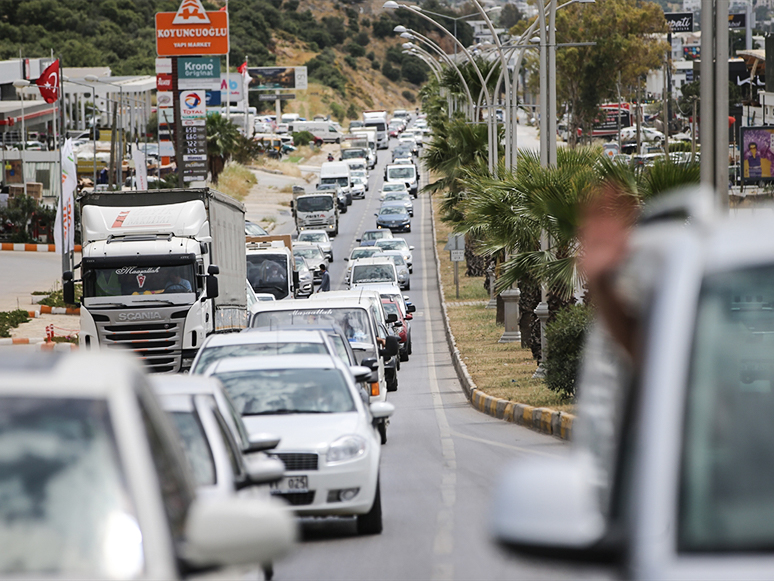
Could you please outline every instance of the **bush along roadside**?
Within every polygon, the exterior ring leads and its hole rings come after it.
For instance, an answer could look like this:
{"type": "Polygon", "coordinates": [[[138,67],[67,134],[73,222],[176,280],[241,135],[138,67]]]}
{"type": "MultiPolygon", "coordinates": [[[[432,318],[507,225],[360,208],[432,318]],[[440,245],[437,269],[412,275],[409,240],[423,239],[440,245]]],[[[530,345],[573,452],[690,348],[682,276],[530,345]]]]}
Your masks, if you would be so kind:
{"type": "MultiPolygon", "coordinates": [[[[42,292],[35,292],[34,295],[39,295],[43,294],[48,296],[38,301],[38,304],[53,307],[76,307],[77,305],[66,304],[63,299],[63,292],[60,288],[59,290],[49,291],[44,293],[42,292]]],[[[82,284],[75,284],[75,298],[76,302],[80,302],[82,295],[82,284]]]]}
{"type": "Polygon", "coordinates": [[[6,338],[10,336],[10,330],[30,320],[27,311],[21,310],[15,310],[13,311],[0,312],[0,337],[6,338]]]}
{"type": "Polygon", "coordinates": [[[557,312],[553,321],[548,324],[546,332],[548,351],[545,362],[546,380],[547,387],[569,399],[574,398],[576,379],[586,333],[592,319],[593,311],[588,305],[570,305],[557,312]]]}

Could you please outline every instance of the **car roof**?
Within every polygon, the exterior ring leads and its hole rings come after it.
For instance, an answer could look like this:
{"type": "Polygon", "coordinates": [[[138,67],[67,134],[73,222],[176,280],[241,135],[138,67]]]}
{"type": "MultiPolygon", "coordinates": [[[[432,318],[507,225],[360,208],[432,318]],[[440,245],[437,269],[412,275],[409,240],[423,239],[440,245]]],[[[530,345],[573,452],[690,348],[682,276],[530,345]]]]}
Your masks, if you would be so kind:
{"type": "Polygon", "coordinates": [[[56,353],[32,351],[19,346],[0,349],[0,396],[60,397],[65,398],[107,398],[117,391],[133,389],[134,378],[144,374],[144,370],[140,362],[129,354],[101,351],[97,354],[84,351],[69,353],[56,353]]]}
{"type": "Polygon", "coordinates": [[[356,259],[354,263],[353,262],[353,267],[356,266],[379,265],[384,264],[393,264],[391,260],[387,258],[383,257],[379,257],[371,256],[372,257],[367,257],[356,259]]]}
{"type": "Polygon", "coordinates": [[[234,345],[283,343],[325,343],[319,332],[310,330],[299,330],[295,331],[287,329],[283,330],[256,328],[248,328],[238,333],[216,334],[209,336],[201,348],[216,347],[234,345]]]}
{"type": "Polygon", "coordinates": [[[301,232],[299,232],[299,237],[305,234],[325,234],[327,237],[327,233],[325,230],[307,229],[309,230],[304,230],[301,232]]]}
{"type": "Polygon", "coordinates": [[[368,233],[381,232],[386,233],[387,237],[391,237],[392,236],[392,232],[390,230],[381,228],[383,229],[371,229],[365,230],[363,231],[363,235],[367,234],[368,233]]]}
{"type": "MultiPolygon", "coordinates": [[[[408,247],[408,244],[404,237],[394,237],[393,238],[383,239],[384,241],[389,240],[392,242],[396,241],[400,241],[404,242],[408,247]]],[[[377,240],[376,243],[380,242],[380,240],[377,240]]]]}
{"type": "Polygon", "coordinates": [[[262,370],[291,369],[333,369],[338,367],[335,358],[329,355],[307,354],[294,354],[292,355],[284,355],[253,357],[225,358],[215,362],[204,372],[208,375],[237,371],[262,370]]]}
{"type": "Polygon", "coordinates": [[[213,395],[218,392],[222,392],[223,387],[219,380],[215,378],[192,374],[154,374],[148,377],[153,389],[157,394],[162,395],[184,394],[187,395],[213,395]]]}
{"type": "Polygon", "coordinates": [[[292,243],[293,249],[318,248],[319,250],[319,245],[315,242],[296,241],[292,243]]]}
{"type": "Polygon", "coordinates": [[[350,257],[355,251],[360,250],[366,250],[375,252],[379,252],[378,251],[374,246],[359,246],[354,248],[353,248],[350,254],[350,257]]]}
{"type": "Polygon", "coordinates": [[[324,293],[317,293],[312,295],[306,299],[285,299],[281,301],[269,302],[260,303],[260,310],[256,311],[255,315],[265,312],[304,311],[313,310],[320,307],[310,306],[318,302],[334,303],[327,305],[327,308],[347,308],[355,306],[362,308],[367,308],[363,305],[352,304],[352,299],[357,299],[357,293],[354,291],[331,291],[324,293]],[[352,295],[342,295],[343,292],[352,292],[352,295]]]}

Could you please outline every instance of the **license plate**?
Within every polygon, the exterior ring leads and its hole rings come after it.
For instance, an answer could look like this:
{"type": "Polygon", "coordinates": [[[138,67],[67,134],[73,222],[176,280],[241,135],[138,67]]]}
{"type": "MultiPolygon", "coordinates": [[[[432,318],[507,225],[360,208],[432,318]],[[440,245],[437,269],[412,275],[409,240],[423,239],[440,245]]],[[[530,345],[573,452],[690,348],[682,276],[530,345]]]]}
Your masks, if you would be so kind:
{"type": "Polygon", "coordinates": [[[303,493],[308,492],[308,476],[290,476],[288,477],[284,477],[281,481],[271,484],[271,492],[275,494],[295,492],[303,493]]]}

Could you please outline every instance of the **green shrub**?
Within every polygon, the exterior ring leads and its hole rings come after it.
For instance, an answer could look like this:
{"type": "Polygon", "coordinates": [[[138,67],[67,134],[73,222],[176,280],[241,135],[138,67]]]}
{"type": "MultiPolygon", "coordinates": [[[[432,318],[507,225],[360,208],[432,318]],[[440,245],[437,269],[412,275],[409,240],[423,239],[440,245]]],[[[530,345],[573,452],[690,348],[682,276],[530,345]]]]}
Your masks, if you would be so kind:
{"type": "Polygon", "coordinates": [[[691,142],[681,141],[669,141],[669,152],[690,152],[692,147],[691,142]]]}
{"type": "Polygon", "coordinates": [[[370,35],[365,32],[361,32],[356,35],[354,40],[360,45],[365,47],[369,44],[370,40],[370,35]]]}
{"type": "Polygon", "coordinates": [[[346,116],[345,108],[339,104],[334,102],[330,104],[331,109],[331,113],[334,118],[341,123],[343,122],[346,116]]]}
{"type": "Polygon", "coordinates": [[[371,63],[371,68],[374,70],[379,70],[381,67],[380,63],[376,60],[373,60],[371,63]]]}
{"type": "Polygon", "coordinates": [[[365,48],[356,42],[350,41],[345,47],[345,51],[349,53],[352,57],[360,57],[365,56],[365,48]]]}
{"type": "Polygon", "coordinates": [[[546,383],[548,388],[561,394],[568,399],[574,397],[576,378],[586,332],[592,319],[592,311],[590,307],[582,305],[570,305],[556,313],[555,319],[548,324],[546,334],[548,345],[548,353],[545,361],[546,383]]]}
{"type": "Polygon", "coordinates": [[[29,320],[29,317],[27,311],[21,310],[13,310],[15,311],[0,312],[0,337],[10,337],[10,330],[29,320]]]}
{"type": "Polygon", "coordinates": [[[409,90],[405,90],[402,92],[402,96],[408,101],[412,104],[416,102],[416,98],[414,94],[410,91],[409,90]]]}
{"type": "Polygon", "coordinates": [[[293,139],[293,143],[297,146],[309,145],[310,143],[314,142],[314,135],[307,131],[300,131],[292,133],[293,139]]]}
{"type": "Polygon", "coordinates": [[[346,64],[352,68],[353,69],[357,70],[357,59],[350,55],[346,55],[344,59],[346,64]]]}
{"type": "Polygon", "coordinates": [[[392,67],[389,62],[385,61],[381,69],[382,70],[382,74],[390,80],[396,82],[400,80],[401,76],[400,70],[392,67]]]}
{"type": "Polygon", "coordinates": [[[366,58],[371,61],[373,62],[375,60],[376,56],[374,52],[373,51],[369,51],[366,55],[366,58]]]}
{"type": "Polygon", "coordinates": [[[355,106],[354,103],[350,103],[349,107],[347,109],[346,113],[346,117],[349,119],[358,119],[359,117],[358,111],[355,106]]]}

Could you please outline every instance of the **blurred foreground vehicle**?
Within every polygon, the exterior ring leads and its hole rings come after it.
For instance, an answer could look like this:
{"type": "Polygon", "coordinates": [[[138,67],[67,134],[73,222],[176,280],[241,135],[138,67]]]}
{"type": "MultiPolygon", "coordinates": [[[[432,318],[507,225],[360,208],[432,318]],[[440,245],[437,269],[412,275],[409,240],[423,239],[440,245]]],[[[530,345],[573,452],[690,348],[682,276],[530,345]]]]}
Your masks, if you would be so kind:
{"type": "Polygon", "coordinates": [[[224,566],[266,563],[290,549],[296,527],[283,509],[263,500],[231,497],[197,498],[189,467],[173,428],[148,386],[141,365],[125,356],[86,354],[70,355],[23,353],[17,351],[0,353],[0,534],[0,575],[25,578],[60,577],[178,579],[224,566]]]}
{"type": "Polygon", "coordinates": [[[774,384],[774,240],[771,236],[774,213],[770,210],[731,210],[731,217],[712,216],[712,194],[702,190],[699,197],[665,199],[644,215],[629,244],[631,250],[613,282],[634,322],[634,356],[630,358],[601,324],[589,331],[578,388],[578,417],[573,428],[573,444],[570,457],[521,460],[508,471],[499,488],[494,505],[493,532],[500,543],[520,553],[610,565],[627,578],[639,579],[769,579],[774,577],[774,384]]]}

